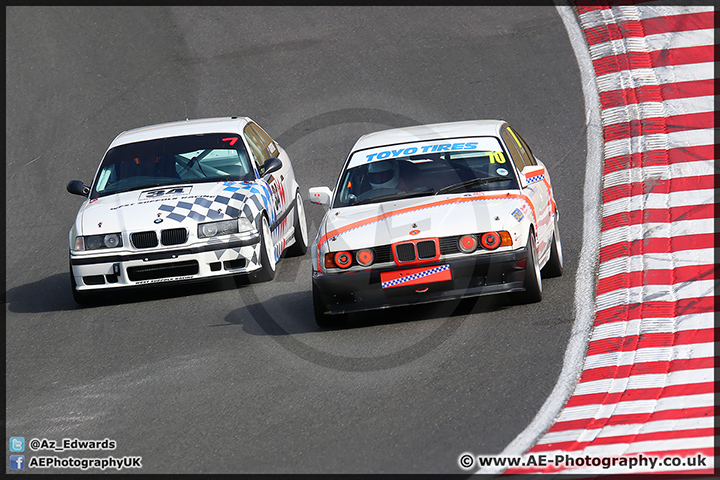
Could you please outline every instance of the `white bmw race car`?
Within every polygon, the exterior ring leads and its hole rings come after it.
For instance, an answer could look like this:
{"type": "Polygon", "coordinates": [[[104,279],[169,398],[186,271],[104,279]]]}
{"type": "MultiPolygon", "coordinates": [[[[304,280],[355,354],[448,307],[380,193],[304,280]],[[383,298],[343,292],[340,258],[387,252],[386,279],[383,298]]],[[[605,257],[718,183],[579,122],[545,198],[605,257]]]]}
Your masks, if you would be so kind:
{"type": "Polygon", "coordinates": [[[541,269],[546,277],[562,275],[563,265],[557,210],[547,169],[532,153],[525,141],[503,120],[477,120],[416,126],[375,132],[361,137],[351,150],[334,191],[324,186],[309,189],[310,202],[330,207],[322,221],[312,247],[312,283],[315,318],[319,326],[329,326],[343,319],[350,312],[516,291],[520,301],[536,302],[542,299],[541,269]]]}
{"type": "Polygon", "coordinates": [[[286,249],[290,255],[303,255],[307,249],[307,229],[302,199],[288,155],[264,130],[247,117],[227,117],[180,121],[138,128],[118,134],[107,150],[89,187],[76,179],[67,185],[68,192],[85,197],[69,235],[72,291],[77,303],[86,303],[98,291],[160,283],[202,280],[229,275],[252,274],[260,281],[273,279],[277,262],[286,249]]]}

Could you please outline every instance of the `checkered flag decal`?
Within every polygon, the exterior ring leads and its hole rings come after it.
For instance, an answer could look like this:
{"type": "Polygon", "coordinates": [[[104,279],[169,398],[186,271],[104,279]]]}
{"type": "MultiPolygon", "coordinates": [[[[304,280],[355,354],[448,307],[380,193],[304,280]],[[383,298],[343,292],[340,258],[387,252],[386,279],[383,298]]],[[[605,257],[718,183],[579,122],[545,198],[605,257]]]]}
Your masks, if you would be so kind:
{"type": "Polygon", "coordinates": [[[263,210],[263,204],[269,204],[269,189],[263,185],[252,185],[249,189],[246,184],[237,184],[229,181],[225,189],[212,200],[208,198],[197,198],[192,201],[179,201],[174,204],[163,204],[159,207],[159,211],[168,213],[166,218],[182,223],[187,217],[199,222],[237,218],[243,216],[254,222],[255,217],[263,210]]]}

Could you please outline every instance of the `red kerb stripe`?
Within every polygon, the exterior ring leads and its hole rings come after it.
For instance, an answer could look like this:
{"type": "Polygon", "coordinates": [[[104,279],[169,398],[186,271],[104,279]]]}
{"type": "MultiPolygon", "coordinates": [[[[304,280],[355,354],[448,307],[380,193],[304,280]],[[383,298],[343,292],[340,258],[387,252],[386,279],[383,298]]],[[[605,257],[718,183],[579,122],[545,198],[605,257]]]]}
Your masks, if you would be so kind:
{"type": "Polygon", "coordinates": [[[634,153],[630,155],[622,155],[606,159],[604,163],[604,174],[606,174],[625,169],[653,166],[663,166],[682,163],[700,161],[713,161],[715,158],[715,149],[720,147],[720,145],[704,145],[700,146],[684,147],[664,150],[657,150],[634,153]]]}
{"type": "Polygon", "coordinates": [[[709,328],[707,329],[690,330],[675,332],[659,332],[608,338],[590,342],[588,347],[587,356],[608,353],[634,351],[643,348],[650,348],[671,347],[677,345],[685,345],[703,343],[712,343],[714,340],[714,329],[709,328]]]}
{"type": "Polygon", "coordinates": [[[659,269],[639,271],[627,273],[623,273],[599,279],[596,294],[598,295],[621,289],[632,288],[647,285],[675,285],[679,283],[694,281],[713,280],[714,276],[715,265],[709,265],[699,266],[694,265],[690,266],[678,267],[674,269],[659,269]]]}
{"type": "Polygon", "coordinates": [[[681,251],[713,248],[716,243],[719,234],[713,233],[679,236],[668,238],[649,238],[625,242],[620,242],[600,248],[599,262],[603,263],[617,258],[654,253],[672,253],[681,251]]]}
{"type": "Polygon", "coordinates": [[[687,315],[701,313],[715,312],[715,297],[700,297],[696,298],[683,299],[673,302],[648,301],[643,303],[638,303],[627,305],[619,305],[598,311],[594,322],[594,326],[621,321],[628,321],[641,318],[675,318],[681,315],[687,315]]]}
{"type": "Polygon", "coordinates": [[[714,125],[714,112],[701,112],[699,113],[685,114],[666,117],[656,117],[630,121],[613,124],[605,127],[603,133],[605,142],[613,141],[647,135],[668,134],[683,131],[701,129],[711,129],[714,125]]]}
{"type": "Polygon", "coordinates": [[[602,231],[607,231],[616,228],[626,226],[637,225],[645,223],[674,223],[679,221],[709,219],[715,217],[714,204],[701,204],[676,207],[672,207],[667,209],[658,209],[636,210],[614,214],[604,218],[602,222],[602,231]]]}

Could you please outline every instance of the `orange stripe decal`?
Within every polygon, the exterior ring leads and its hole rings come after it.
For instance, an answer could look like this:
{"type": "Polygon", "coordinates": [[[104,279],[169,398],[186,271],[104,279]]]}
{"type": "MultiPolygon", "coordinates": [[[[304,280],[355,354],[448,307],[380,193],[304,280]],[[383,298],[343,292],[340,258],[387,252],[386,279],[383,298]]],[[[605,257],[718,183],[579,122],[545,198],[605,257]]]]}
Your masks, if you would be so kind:
{"type": "Polygon", "coordinates": [[[502,195],[473,195],[465,197],[447,199],[416,206],[408,207],[386,213],[355,222],[327,233],[320,238],[316,247],[317,267],[319,272],[321,269],[320,252],[322,247],[329,239],[341,235],[349,231],[381,221],[393,216],[399,215],[425,209],[433,208],[439,206],[477,201],[504,199],[520,199],[526,202],[532,211],[535,228],[537,229],[537,218],[535,209],[532,203],[527,196],[520,194],[508,194],[502,195]]]}

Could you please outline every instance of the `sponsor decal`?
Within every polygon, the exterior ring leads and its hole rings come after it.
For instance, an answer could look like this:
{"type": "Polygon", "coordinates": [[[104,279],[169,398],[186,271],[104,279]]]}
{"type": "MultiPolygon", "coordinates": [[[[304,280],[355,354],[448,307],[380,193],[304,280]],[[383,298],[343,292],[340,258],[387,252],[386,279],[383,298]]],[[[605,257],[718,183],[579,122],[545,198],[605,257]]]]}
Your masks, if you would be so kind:
{"type": "Polygon", "coordinates": [[[178,281],[191,279],[196,277],[192,275],[187,276],[171,277],[156,279],[147,280],[143,280],[135,282],[138,285],[157,283],[161,283],[178,281]]]}
{"type": "Polygon", "coordinates": [[[163,188],[144,191],[140,195],[139,200],[146,200],[153,199],[161,197],[174,196],[185,195],[189,194],[192,188],[191,186],[186,186],[182,187],[169,187],[163,188]]]}
{"type": "Polygon", "coordinates": [[[506,169],[502,168],[498,168],[496,171],[497,174],[503,176],[507,176],[509,172],[506,169]]]}
{"type": "Polygon", "coordinates": [[[449,264],[439,266],[420,268],[399,271],[385,272],[381,272],[381,288],[392,288],[402,286],[409,286],[413,285],[439,282],[452,280],[451,270],[449,264]]]}
{"type": "Polygon", "coordinates": [[[519,222],[524,218],[524,215],[522,211],[518,209],[516,209],[511,213],[514,218],[519,222]]]}
{"type": "Polygon", "coordinates": [[[431,153],[447,151],[452,151],[473,150],[478,148],[478,142],[461,142],[459,143],[439,143],[421,146],[422,147],[412,147],[396,149],[390,149],[370,154],[366,156],[366,161],[370,162],[370,161],[418,154],[423,153],[431,153]]]}

